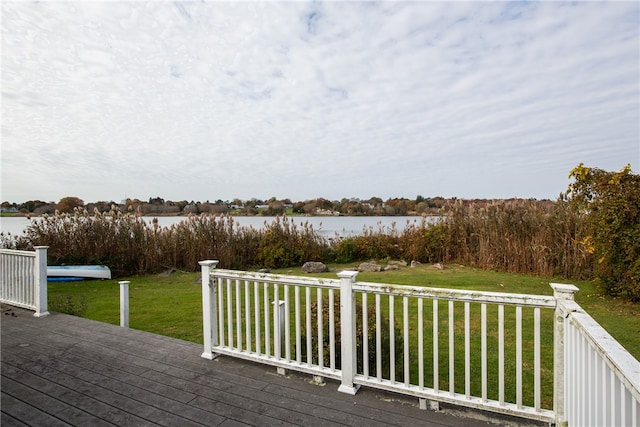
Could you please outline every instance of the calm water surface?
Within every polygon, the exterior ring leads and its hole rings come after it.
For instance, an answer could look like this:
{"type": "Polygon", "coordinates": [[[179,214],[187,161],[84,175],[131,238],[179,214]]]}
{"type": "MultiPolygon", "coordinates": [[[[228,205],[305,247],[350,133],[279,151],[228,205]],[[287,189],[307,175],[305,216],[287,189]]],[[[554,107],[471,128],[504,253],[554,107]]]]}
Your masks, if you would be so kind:
{"type": "MultiPolygon", "coordinates": [[[[400,231],[404,230],[408,224],[420,224],[422,218],[418,216],[391,216],[369,217],[358,217],[342,216],[338,217],[328,216],[315,216],[311,217],[289,217],[297,226],[306,223],[311,225],[325,237],[356,235],[362,234],[363,230],[371,228],[376,232],[381,226],[388,230],[393,227],[400,231]]],[[[31,220],[25,217],[1,217],[0,222],[0,231],[14,235],[22,233],[29,225],[31,220]]],[[[240,216],[233,216],[234,223],[240,226],[251,226],[257,229],[263,228],[265,224],[273,222],[276,217],[240,216]]],[[[188,218],[183,216],[174,217],[158,217],[158,222],[161,227],[168,227],[188,218]]],[[[144,217],[150,223],[154,217],[144,217]]]]}

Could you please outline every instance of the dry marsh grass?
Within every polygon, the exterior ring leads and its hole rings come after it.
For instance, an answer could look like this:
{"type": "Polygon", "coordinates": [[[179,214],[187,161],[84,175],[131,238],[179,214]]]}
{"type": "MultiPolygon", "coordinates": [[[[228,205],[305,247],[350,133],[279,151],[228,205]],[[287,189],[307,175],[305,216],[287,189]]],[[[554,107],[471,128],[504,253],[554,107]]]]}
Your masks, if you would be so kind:
{"type": "Polygon", "coordinates": [[[448,214],[435,222],[423,217],[421,222],[407,223],[402,231],[396,226],[363,229],[361,235],[336,239],[326,239],[308,223],[298,226],[285,215],[259,229],[239,225],[228,215],[193,215],[169,227],[160,227],[156,221],[149,222],[137,214],[113,211],[102,213],[76,209],[72,215],[59,213],[35,219],[24,237],[8,239],[3,236],[2,246],[25,249],[38,245],[49,245],[49,264],[107,264],[117,276],[158,272],[171,268],[186,271],[197,271],[200,259],[219,259],[221,267],[234,269],[291,267],[310,261],[338,262],[343,263],[368,260],[403,259],[408,262],[455,262],[491,270],[579,279],[591,277],[591,256],[582,243],[584,239],[584,220],[564,202],[541,202],[530,200],[516,200],[492,202],[482,206],[470,205],[459,199],[447,210],[448,214]]]}

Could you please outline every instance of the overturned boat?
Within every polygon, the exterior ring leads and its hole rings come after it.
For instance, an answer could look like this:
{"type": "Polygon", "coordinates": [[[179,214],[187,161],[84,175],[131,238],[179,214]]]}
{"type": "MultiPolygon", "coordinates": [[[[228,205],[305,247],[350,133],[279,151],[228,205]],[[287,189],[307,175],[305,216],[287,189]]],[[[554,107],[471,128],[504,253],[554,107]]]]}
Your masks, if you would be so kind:
{"type": "Polygon", "coordinates": [[[101,265],[65,265],[61,266],[47,266],[47,273],[48,281],[69,281],[89,279],[111,279],[111,272],[108,266],[101,265]]]}

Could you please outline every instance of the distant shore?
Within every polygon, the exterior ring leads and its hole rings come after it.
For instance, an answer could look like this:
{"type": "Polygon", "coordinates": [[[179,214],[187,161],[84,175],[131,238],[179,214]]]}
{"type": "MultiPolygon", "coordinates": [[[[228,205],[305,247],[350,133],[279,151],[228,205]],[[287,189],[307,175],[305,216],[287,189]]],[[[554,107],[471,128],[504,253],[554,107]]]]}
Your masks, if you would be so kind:
{"type": "MultiPolygon", "coordinates": [[[[247,214],[232,212],[220,214],[221,213],[181,213],[167,213],[145,214],[138,214],[142,217],[184,217],[205,215],[212,216],[217,216],[224,215],[244,217],[273,217],[276,215],[266,215],[261,213],[257,214],[247,214]]],[[[381,216],[396,217],[403,217],[410,216],[421,217],[425,214],[420,214],[413,212],[409,212],[409,213],[401,215],[360,214],[350,214],[328,215],[308,214],[290,213],[286,213],[287,217],[360,217],[377,217],[381,216]]],[[[36,218],[44,216],[46,214],[24,213],[19,212],[17,213],[1,213],[0,217],[17,217],[36,218]]],[[[429,214],[425,216],[440,216],[436,215],[429,214]]]]}

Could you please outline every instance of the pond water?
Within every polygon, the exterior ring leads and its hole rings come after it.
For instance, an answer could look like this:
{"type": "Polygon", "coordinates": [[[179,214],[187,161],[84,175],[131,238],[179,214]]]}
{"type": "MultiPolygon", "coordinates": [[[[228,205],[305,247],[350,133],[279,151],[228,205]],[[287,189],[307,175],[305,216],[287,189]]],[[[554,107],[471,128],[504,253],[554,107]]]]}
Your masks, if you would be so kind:
{"type": "MultiPolygon", "coordinates": [[[[418,216],[313,216],[309,217],[289,217],[296,225],[309,224],[322,235],[326,237],[357,235],[362,234],[364,229],[372,228],[375,232],[381,227],[387,229],[394,227],[401,232],[409,224],[419,225],[423,217],[418,216]]],[[[29,225],[31,220],[25,217],[0,217],[0,231],[14,235],[21,234],[29,225]]],[[[263,228],[266,223],[272,223],[276,217],[254,216],[234,216],[233,221],[240,226],[251,226],[257,229],[263,228]]],[[[166,217],[157,217],[160,227],[170,226],[186,219],[186,216],[168,216],[166,217]]],[[[145,218],[149,223],[154,217],[150,216],[145,218]]],[[[428,221],[433,221],[435,217],[428,217],[428,221]]]]}

